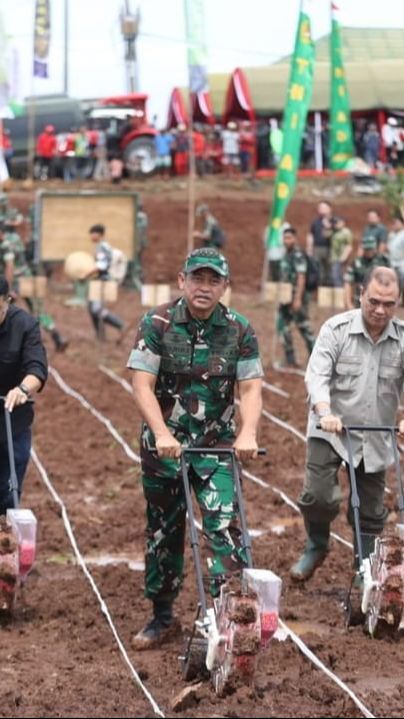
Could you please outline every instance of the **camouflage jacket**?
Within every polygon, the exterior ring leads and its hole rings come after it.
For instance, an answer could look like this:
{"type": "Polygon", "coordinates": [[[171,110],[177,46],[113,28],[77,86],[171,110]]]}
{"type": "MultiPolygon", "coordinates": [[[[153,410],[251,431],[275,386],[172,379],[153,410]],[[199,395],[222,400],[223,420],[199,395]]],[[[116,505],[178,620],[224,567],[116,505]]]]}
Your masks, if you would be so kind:
{"type": "Polygon", "coordinates": [[[281,274],[281,281],[290,283],[295,287],[297,283],[297,274],[302,273],[306,274],[307,270],[307,260],[303,251],[298,247],[294,247],[290,250],[285,252],[281,260],[281,264],[280,268],[281,274]]]}
{"type": "Polygon", "coordinates": [[[29,266],[26,257],[26,250],[25,245],[19,234],[16,232],[6,232],[5,234],[4,241],[7,242],[10,252],[14,256],[12,257],[14,264],[14,278],[27,275],[30,273],[29,266]]]}
{"type": "MultiPolygon", "coordinates": [[[[194,319],[189,313],[185,299],[181,299],[152,309],[143,317],[127,366],[132,369],[149,372],[157,376],[155,391],[166,424],[181,444],[189,446],[213,446],[217,444],[230,445],[235,437],[234,412],[234,390],[235,382],[263,376],[256,335],[246,318],[218,303],[209,320],[194,319]]],[[[149,463],[156,464],[146,449],[155,446],[154,437],[150,429],[144,425],[142,436],[143,459],[149,463]]],[[[178,469],[178,462],[171,460],[159,460],[158,464],[163,471],[178,469]]],[[[193,466],[212,463],[192,461],[193,466]]]]}
{"type": "Polygon", "coordinates": [[[10,244],[4,234],[2,241],[0,241],[0,275],[4,276],[5,272],[6,263],[14,260],[14,255],[10,246],[10,244]]]}

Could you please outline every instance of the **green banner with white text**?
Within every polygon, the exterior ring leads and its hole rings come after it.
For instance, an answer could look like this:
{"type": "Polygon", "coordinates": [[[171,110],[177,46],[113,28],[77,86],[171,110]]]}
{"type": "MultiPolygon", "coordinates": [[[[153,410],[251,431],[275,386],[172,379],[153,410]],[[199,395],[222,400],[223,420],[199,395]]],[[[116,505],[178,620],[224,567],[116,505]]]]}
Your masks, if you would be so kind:
{"type": "Polygon", "coordinates": [[[312,91],[314,63],[314,45],[311,35],[310,16],[302,10],[300,14],[294,52],[291,67],[288,89],[286,107],[284,112],[282,128],[283,132],[282,150],[277,170],[271,216],[267,241],[267,251],[270,259],[278,259],[279,251],[282,246],[282,239],[280,235],[280,230],[287,207],[291,199],[296,182],[296,178],[300,160],[302,136],[305,129],[308,109],[310,104],[312,91]]]}
{"type": "Polygon", "coordinates": [[[354,147],[349,97],[342,55],[340,26],[336,16],[337,7],[332,2],[331,7],[332,14],[330,52],[331,56],[331,91],[330,114],[330,147],[329,156],[331,170],[345,169],[348,162],[354,155],[354,147]]]}

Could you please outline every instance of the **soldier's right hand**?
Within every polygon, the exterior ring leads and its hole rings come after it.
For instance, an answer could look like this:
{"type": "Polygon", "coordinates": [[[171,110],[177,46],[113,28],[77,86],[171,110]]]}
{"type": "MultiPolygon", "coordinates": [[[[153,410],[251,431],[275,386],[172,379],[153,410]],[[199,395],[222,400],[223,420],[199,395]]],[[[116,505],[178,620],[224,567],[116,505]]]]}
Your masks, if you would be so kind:
{"type": "Polygon", "coordinates": [[[340,418],[334,415],[330,414],[331,415],[321,417],[320,421],[321,429],[327,432],[338,433],[342,432],[343,428],[342,422],[340,418]]]}
{"type": "Polygon", "coordinates": [[[167,434],[156,437],[155,441],[157,452],[159,457],[166,458],[174,458],[178,459],[181,455],[181,445],[172,434],[168,432],[167,434]]]}

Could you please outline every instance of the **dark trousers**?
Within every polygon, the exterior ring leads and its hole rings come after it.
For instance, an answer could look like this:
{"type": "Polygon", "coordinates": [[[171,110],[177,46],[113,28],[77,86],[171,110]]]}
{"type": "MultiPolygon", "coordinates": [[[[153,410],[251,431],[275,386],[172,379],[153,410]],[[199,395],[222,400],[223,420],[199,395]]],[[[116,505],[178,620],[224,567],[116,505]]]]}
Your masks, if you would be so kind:
{"type": "MultiPolygon", "coordinates": [[[[18,496],[21,496],[23,481],[30,455],[31,443],[31,429],[29,428],[19,433],[13,437],[14,456],[15,466],[18,484],[18,496]]],[[[10,471],[9,456],[6,442],[0,444],[0,515],[5,514],[7,509],[14,507],[12,491],[9,485],[10,471]]]]}
{"type": "MultiPolygon", "coordinates": [[[[305,519],[315,523],[330,523],[338,514],[342,496],[337,476],[338,471],[342,463],[342,459],[328,442],[320,438],[309,438],[307,444],[306,477],[302,493],[298,501],[299,506],[305,519]]],[[[383,504],[385,483],[385,471],[370,473],[365,473],[363,459],[355,470],[358,493],[360,502],[360,527],[362,532],[372,534],[380,534],[383,529],[387,511],[383,504]]],[[[349,496],[348,521],[353,527],[353,514],[349,496]]]]}

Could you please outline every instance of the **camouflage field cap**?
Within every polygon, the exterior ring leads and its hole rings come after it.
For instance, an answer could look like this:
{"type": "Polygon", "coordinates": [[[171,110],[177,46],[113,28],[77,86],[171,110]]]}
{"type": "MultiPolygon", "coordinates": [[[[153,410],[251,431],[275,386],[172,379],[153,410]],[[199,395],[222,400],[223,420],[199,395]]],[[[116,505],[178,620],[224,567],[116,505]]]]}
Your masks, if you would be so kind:
{"type": "Polygon", "coordinates": [[[371,235],[366,235],[368,236],[363,237],[361,244],[363,249],[366,250],[373,250],[377,248],[377,239],[371,235]]]}
{"type": "Polygon", "coordinates": [[[229,267],[226,257],[213,248],[201,248],[196,250],[195,250],[187,256],[184,264],[183,271],[186,275],[199,269],[207,268],[212,270],[221,276],[227,278],[229,275],[229,267]]]}

